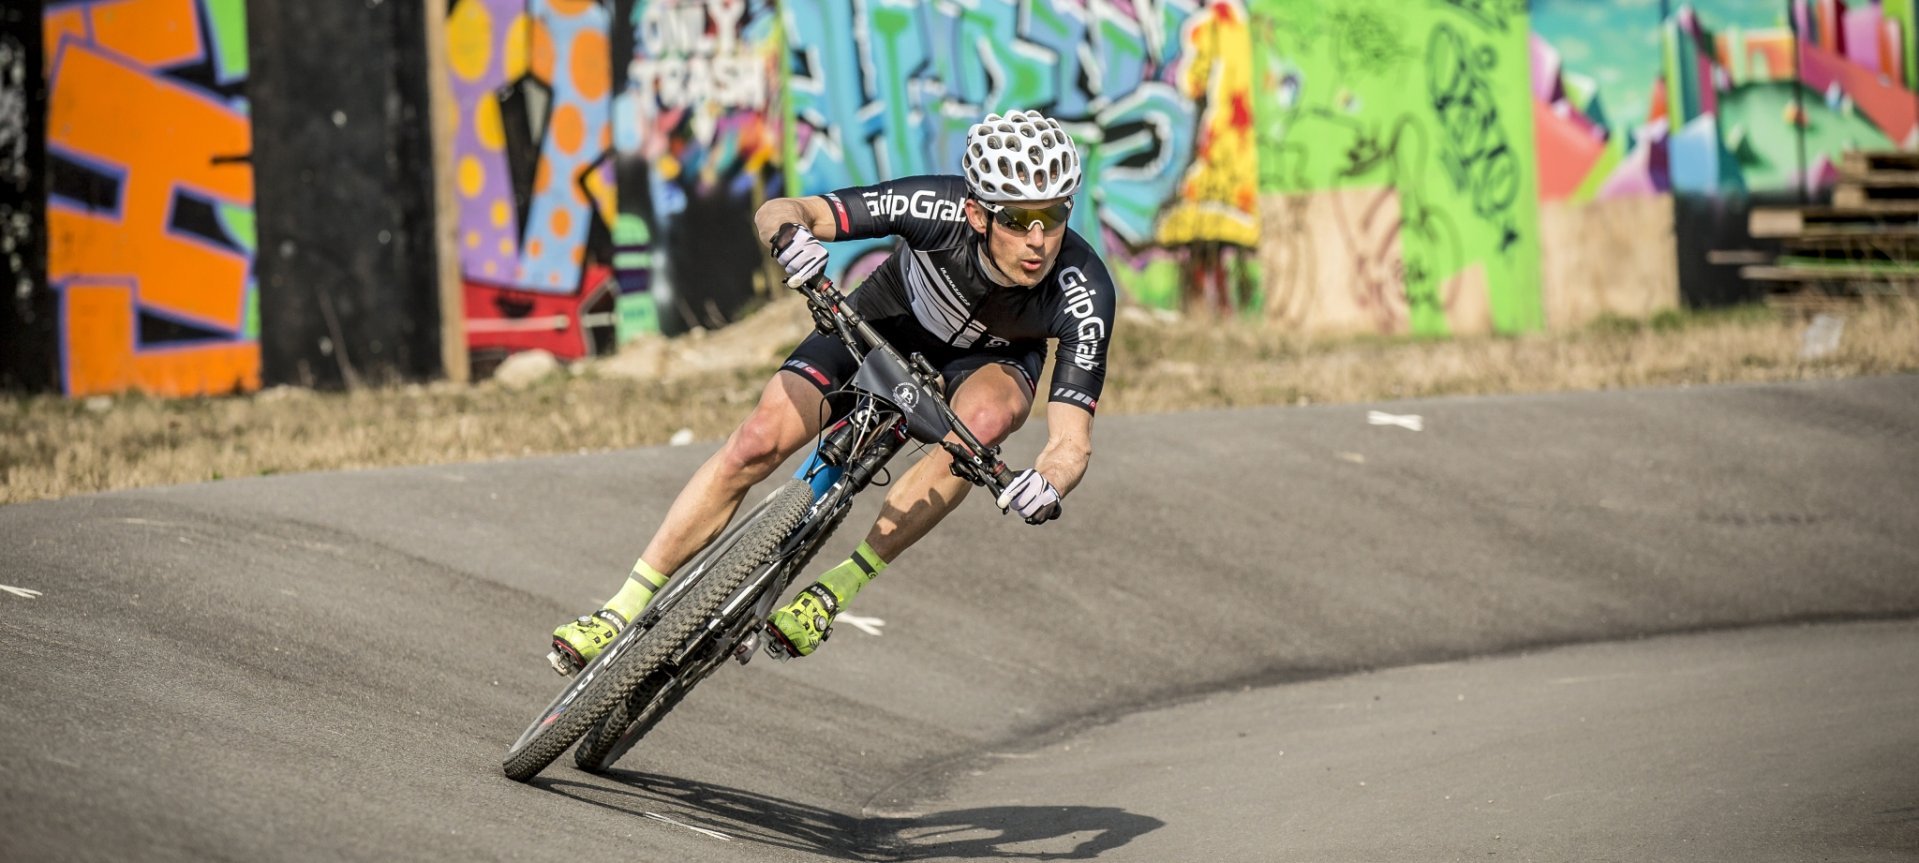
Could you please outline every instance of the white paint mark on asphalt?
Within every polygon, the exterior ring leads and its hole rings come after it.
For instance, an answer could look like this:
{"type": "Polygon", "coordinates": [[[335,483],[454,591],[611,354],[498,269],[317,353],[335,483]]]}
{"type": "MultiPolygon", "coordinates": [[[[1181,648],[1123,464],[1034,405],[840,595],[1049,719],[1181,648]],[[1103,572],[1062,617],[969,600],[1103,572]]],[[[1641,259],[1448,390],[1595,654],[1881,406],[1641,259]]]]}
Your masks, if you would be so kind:
{"type": "Polygon", "coordinates": [[[28,599],[32,599],[44,595],[41,591],[5,585],[0,585],[0,590],[19,597],[28,599]]]}
{"type": "Polygon", "coordinates": [[[881,628],[886,624],[882,619],[858,616],[846,613],[842,613],[836,618],[836,622],[848,624],[871,636],[882,636],[881,628]]]}
{"type": "Polygon", "coordinates": [[[172,527],[177,525],[168,522],[129,517],[118,520],[125,524],[149,526],[172,527]]]}
{"type": "Polygon", "coordinates": [[[1364,464],[1366,460],[1364,455],[1356,452],[1341,452],[1336,455],[1339,459],[1356,464],[1364,464]]]}
{"type": "Polygon", "coordinates": [[[1388,425],[1401,427],[1413,431],[1423,431],[1423,418],[1419,415],[1397,415],[1375,410],[1368,412],[1367,419],[1369,424],[1377,426],[1384,426],[1388,425]]]}
{"type": "Polygon", "coordinates": [[[646,817],[657,820],[725,841],[732,841],[731,837],[717,831],[682,823],[666,816],[651,812],[643,812],[646,817]]]}

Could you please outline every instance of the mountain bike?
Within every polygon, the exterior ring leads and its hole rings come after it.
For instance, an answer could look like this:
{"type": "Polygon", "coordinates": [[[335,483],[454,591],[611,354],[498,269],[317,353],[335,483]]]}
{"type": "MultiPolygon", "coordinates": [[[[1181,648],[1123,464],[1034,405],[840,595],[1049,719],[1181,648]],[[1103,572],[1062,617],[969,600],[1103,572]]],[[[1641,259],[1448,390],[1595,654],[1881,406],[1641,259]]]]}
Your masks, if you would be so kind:
{"type": "Polygon", "coordinates": [[[994,448],[981,443],[956,416],[942,394],[939,374],[919,353],[905,358],[848,305],[829,279],[817,277],[802,287],[818,331],[839,339],[862,362],[847,388],[854,400],[846,416],[823,431],[815,449],[796,474],[746,513],[689,563],[600,655],[582,669],[511,746],[502,765],[506,776],[521,782],[532,778],[577,741],[575,764],[588,772],[606,772],[695,687],[731,659],[745,665],[762,649],[781,659],[786,655],[766,622],[774,606],[845,517],[853,501],[910,442],[942,446],[952,457],[952,473],[999,496],[1012,476],[994,448]]]}

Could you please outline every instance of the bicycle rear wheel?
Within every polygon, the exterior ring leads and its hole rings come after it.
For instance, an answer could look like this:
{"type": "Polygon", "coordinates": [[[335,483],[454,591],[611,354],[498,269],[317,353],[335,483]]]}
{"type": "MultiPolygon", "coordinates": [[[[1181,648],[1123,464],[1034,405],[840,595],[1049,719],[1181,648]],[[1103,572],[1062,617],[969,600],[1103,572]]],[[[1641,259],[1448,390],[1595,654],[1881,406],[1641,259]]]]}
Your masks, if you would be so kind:
{"type": "MultiPolygon", "coordinates": [[[[666,716],[694,686],[724,663],[724,658],[710,658],[706,667],[671,669],[677,673],[657,672],[633,691],[632,695],[584,734],[574,752],[576,767],[588,773],[602,773],[610,769],[666,716]]],[[[841,507],[824,527],[795,553],[798,557],[780,564],[795,572],[804,571],[819,549],[846,517],[846,508],[841,507]]],[[[790,583],[789,579],[775,581],[774,590],[790,583]]],[[[749,603],[744,607],[751,612],[757,603],[749,603]]]]}
{"type": "Polygon", "coordinates": [[[575,763],[579,769],[592,773],[602,773],[608,770],[672,710],[692,687],[693,682],[681,682],[667,675],[659,674],[643,683],[626,702],[618,706],[584,735],[575,750],[575,763]]]}
{"type": "Polygon", "coordinates": [[[743,525],[737,542],[703,572],[701,579],[648,630],[617,641],[578,674],[572,684],[544,710],[513,745],[502,765],[508,778],[524,781],[539,773],[563,751],[627,701],[639,686],[656,673],[761,565],[765,564],[803,519],[812,502],[812,488],[804,480],[791,480],[782,486],[752,524],[743,525]]]}

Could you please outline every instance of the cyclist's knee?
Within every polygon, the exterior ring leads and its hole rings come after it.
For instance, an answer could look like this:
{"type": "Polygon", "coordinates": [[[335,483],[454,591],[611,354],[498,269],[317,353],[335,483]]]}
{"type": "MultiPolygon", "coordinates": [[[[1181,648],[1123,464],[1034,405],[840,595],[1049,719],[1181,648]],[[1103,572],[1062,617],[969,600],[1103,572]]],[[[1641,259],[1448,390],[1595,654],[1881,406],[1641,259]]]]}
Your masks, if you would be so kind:
{"type": "Polygon", "coordinates": [[[726,443],[725,452],[729,466],[737,472],[745,474],[757,481],[766,477],[798,447],[787,446],[786,437],[798,437],[785,427],[792,423],[756,410],[735,431],[726,443]]]}
{"type": "Polygon", "coordinates": [[[803,412],[809,409],[818,412],[821,399],[810,386],[785,380],[790,374],[783,373],[770,382],[754,410],[729,438],[723,450],[728,467],[757,481],[766,477],[813,436],[816,429],[806,421],[803,412]]]}
{"type": "Polygon", "coordinates": [[[998,445],[1022,426],[1026,417],[1025,405],[995,404],[972,405],[959,412],[960,419],[972,433],[984,443],[990,445],[998,445]]]}

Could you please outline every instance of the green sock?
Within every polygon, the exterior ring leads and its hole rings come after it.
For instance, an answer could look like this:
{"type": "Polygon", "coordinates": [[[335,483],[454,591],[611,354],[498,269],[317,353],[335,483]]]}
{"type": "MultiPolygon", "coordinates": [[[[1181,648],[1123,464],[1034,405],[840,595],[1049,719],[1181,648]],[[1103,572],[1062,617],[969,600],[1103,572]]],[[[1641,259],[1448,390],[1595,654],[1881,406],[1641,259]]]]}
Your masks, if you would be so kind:
{"type": "Polygon", "coordinates": [[[862,588],[889,565],[864,541],[847,560],[821,576],[818,582],[829,588],[838,599],[842,607],[849,603],[862,588]]]}
{"type": "Polygon", "coordinates": [[[669,578],[660,573],[642,559],[635,562],[631,574],[619,592],[606,603],[605,607],[613,610],[630,622],[645,608],[655,592],[664,586],[669,578]]]}

